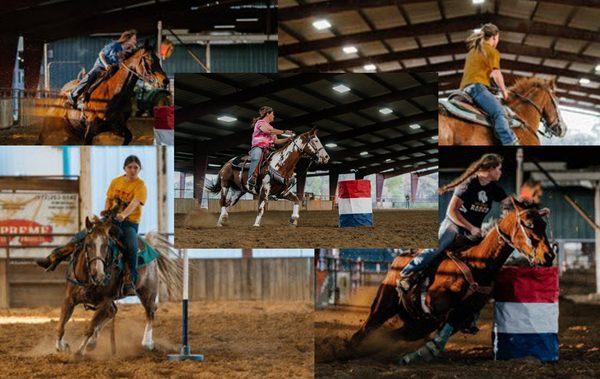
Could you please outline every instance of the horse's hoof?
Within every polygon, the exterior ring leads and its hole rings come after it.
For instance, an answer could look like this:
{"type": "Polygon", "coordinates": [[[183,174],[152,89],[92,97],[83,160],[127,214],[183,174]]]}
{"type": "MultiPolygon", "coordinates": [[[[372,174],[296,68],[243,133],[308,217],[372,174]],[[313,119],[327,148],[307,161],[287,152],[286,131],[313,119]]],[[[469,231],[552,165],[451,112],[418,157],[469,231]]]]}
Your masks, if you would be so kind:
{"type": "Polygon", "coordinates": [[[290,219],[290,226],[297,227],[298,223],[298,219],[292,219],[294,218],[290,219]]]}
{"type": "Polygon", "coordinates": [[[83,360],[84,356],[83,352],[79,351],[77,351],[77,352],[73,354],[73,358],[75,361],[79,361],[83,360]]]}
{"type": "Polygon", "coordinates": [[[154,349],[154,344],[152,343],[147,343],[149,344],[143,343],[142,345],[145,350],[149,351],[153,351],[154,349]]]}
{"type": "Polygon", "coordinates": [[[215,226],[219,227],[223,227],[223,225],[222,224],[218,224],[215,226]]]}
{"type": "Polygon", "coordinates": [[[62,344],[57,344],[56,348],[57,352],[71,353],[70,352],[70,345],[66,342],[62,344]]]}
{"type": "Polygon", "coordinates": [[[260,224],[255,224],[252,226],[256,227],[260,227],[260,224]]]}
{"type": "Polygon", "coordinates": [[[95,341],[90,341],[86,347],[86,351],[92,351],[96,348],[97,344],[97,342],[95,341]]]}

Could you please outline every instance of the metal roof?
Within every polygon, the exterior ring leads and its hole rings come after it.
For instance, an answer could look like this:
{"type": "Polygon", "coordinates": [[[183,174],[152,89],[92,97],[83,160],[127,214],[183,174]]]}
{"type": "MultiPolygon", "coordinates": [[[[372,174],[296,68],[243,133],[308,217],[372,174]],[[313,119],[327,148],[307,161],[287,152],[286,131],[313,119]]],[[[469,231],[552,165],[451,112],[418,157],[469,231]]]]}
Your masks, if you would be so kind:
{"type": "Polygon", "coordinates": [[[437,166],[437,73],[387,73],[362,75],[305,73],[300,74],[231,74],[225,75],[183,74],[175,76],[176,169],[180,171],[192,171],[194,154],[208,153],[209,172],[217,172],[219,167],[233,156],[247,154],[250,147],[251,131],[250,122],[264,104],[275,109],[275,127],[301,133],[316,125],[321,139],[332,159],[326,166],[313,167],[314,171],[332,170],[338,173],[355,172],[364,175],[384,172],[389,176],[437,166]],[[341,95],[332,88],[342,83],[351,90],[341,95]],[[229,123],[216,120],[223,115],[235,117],[236,121],[229,123]],[[389,108],[392,113],[382,114],[380,108],[389,108]]]}
{"type": "Polygon", "coordinates": [[[458,86],[467,50],[463,40],[475,29],[488,22],[496,24],[501,29],[501,40],[498,47],[502,54],[502,69],[513,76],[528,76],[535,75],[557,78],[561,104],[600,111],[600,22],[600,0],[486,0],[480,5],[473,4],[473,0],[340,0],[318,1],[307,4],[299,0],[279,1],[279,67],[281,72],[315,71],[330,72],[365,72],[364,65],[373,64],[379,72],[407,70],[420,71],[437,71],[440,75],[440,94],[458,86]],[[318,31],[311,23],[323,19],[330,21],[331,28],[318,31]],[[348,46],[357,47],[357,53],[347,54],[341,49],[348,46]]]}

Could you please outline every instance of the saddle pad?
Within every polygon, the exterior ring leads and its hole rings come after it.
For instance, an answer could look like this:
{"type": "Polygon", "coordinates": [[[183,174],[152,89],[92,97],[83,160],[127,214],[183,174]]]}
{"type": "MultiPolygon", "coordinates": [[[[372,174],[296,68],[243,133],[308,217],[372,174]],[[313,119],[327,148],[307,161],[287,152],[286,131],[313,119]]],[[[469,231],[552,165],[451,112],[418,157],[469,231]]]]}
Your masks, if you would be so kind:
{"type": "MultiPolygon", "coordinates": [[[[139,239],[140,242],[142,242],[143,246],[140,246],[140,250],[138,252],[138,269],[148,264],[157,259],[161,255],[153,248],[143,239],[139,239]]],[[[118,264],[119,269],[123,271],[124,265],[124,261],[120,260],[118,264]]],[[[112,247],[115,249],[114,253],[118,253],[116,245],[112,247]]]]}
{"type": "Polygon", "coordinates": [[[242,162],[244,162],[245,160],[244,167],[244,168],[249,167],[250,159],[251,158],[247,155],[243,156],[238,156],[233,158],[232,162],[232,166],[239,168],[241,168],[242,162]]]}
{"type": "Polygon", "coordinates": [[[479,124],[484,126],[491,127],[490,123],[488,122],[487,118],[480,113],[473,113],[472,111],[463,109],[463,108],[458,106],[454,103],[449,101],[446,99],[439,99],[438,102],[439,106],[445,110],[449,114],[455,117],[471,122],[479,124]]]}

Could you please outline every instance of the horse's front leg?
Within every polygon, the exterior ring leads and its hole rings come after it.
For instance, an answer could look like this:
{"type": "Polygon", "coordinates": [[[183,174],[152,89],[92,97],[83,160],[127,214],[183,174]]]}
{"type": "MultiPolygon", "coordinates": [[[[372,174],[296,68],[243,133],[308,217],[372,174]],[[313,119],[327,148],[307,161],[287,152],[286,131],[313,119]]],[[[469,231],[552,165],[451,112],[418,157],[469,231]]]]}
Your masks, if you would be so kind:
{"type": "Polygon", "coordinates": [[[219,218],[217,222],[217,227],[222,227],[225,222],[227,221],[228,217],[228,205],[229,207],[228,200],[228,196],[229,188],[224,185],[226,184],[222,184],[221,187],[221,191],[220,204],[221,210],[219,218]]]}
{"type": "Polygon", "coordinates": [[[74,301],[72,300],[71,291],[67,290],[67,293],[64,300],[61,311],[61,314],[57,329],[57,336],[56,347],[57,351],[62,352],[68,352],[70,348],[68,343],[64,340],[65,326],[69,319],[71,318],[75,305],[74,301]]]}
{"type": "Polygon", "coordinates": [[[255,227],[259,227],[263,215],[267,205],[270,191],[270,175],[267,174],[263,179],[261,187],[259,194],[259,202],[258,213],[254,225],[255,227]]]}
{"type": "Polygon", "coordinates": [[[437,357],[443,352],[448,341],[455,328],[448,323],[446,323],[433,339],[415,351],[404,355],[399,362],[405,365],[416,362],[423,361],[428,362],[437,357]]]}
{"type": "Polygon", "coordinates": [[[114,302],[110,301],[102,304],[95,313],[86,330],[83,342],[81,344],[75,355],[79,358],[82,357],[84,352],[88,346],[88,345],[101,330],[107,322],[115,316],[116,312],[116,306],[112,303],[114,302]]]}
{"type": "Polygon", "coordinates": [[[297,226],[299,217],[300,200],[296,194],[292,192],[290,192],[284,197],[288,200],[293,202],[293,209],[292,214],[290,220],[290,225],[293,226],[297,226]]]}

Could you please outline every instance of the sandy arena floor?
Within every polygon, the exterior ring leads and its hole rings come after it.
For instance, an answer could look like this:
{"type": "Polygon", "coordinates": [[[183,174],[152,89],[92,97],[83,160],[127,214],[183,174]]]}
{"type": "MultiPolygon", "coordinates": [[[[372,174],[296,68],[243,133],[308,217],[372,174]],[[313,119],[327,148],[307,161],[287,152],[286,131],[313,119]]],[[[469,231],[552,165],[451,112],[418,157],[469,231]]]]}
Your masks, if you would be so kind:
{"type": "Polygon", "coordinates": [[[403,367],[395,364],[400,356],[419,347],[423,343],[408,343],[391,340],[384,332],[400,326],[400,321],[396,318],[392,319],[377,332],[364,341],[367,348],[357,354],[351,354],[345,348],[345,342],[357,330],[368,315],[370,304],[376,291],[376,287],[364,287],[352,300],[353,305],[331,308],[315,311],[315,377],[330,378],[391,378],[399,377],[422,378],[570,378],[600,378],[600,304],[588,304],[574,303],[561,297],[559,326],[560,360],[557,364],[543,364],[534,359],[528,359],[508,361],[493,361],[491,343],[492,306],[488,305],[483,311],[479,322],[480,332],[475,336],[460,334],[453,336],[448,344],[446,353],[434,363],[422,363],[407,367],[403,367]]]}
{"type": "Polygon", "coordinates": [[[290,212],[277,211],[265,212],[261,228],[253,227],[256,213],[250,212],[230,213],[228,225],[220,228],[215,226],[219,215],[200,210],[184,215],[175,215],[175,243],[178,248],[304,248],[308,247],[315,248],[363,247],[374,248],[382,247],[407,248],[418,248],[437,245],[438,214],[436,210],[388,210],[374,211],[374,227],[338,228],[338,211],[301,211],[298,228],[289,226],[290,212]]]}
{"type": "MultiPolygon", "coordinates": [[[[176,353],[181,340],[181,305],[177,303],[162,304],[157,313],[154,332],[155,352],[145,352],[140,345],[144,327],[143,309],[141,305],[120,305],[117,317],[117,356],[111,356],[107,328],[101,335],[96,350],[81,361],[76,361],[70,354],[54,352],[55,321],[42,323],[5,323],[9,317],[16,317],[22,322],[41,321],[34,318],[59,318],[60,309],[47,307],[30,309],[0,310],[0,378],[54,377],[91,378],[126,377],[131,378],[237,378],[250,377],[273,378],[291,377],[296,378],[313,378],[314,343],[312,331],[314,314],[312,304],[291,302],[287,303],[239,301],[235,302],[193,302],[190,307],[190,344],[192,352],[205,355],[205,362],[168,362],[166,354],[176,353]]],[[[83,329],[87,323],[83,319],[91,317],[92,313],[78,307],[74,315],[75,320],[67,324],[67,339],[73,349],[80,343],[83,329]]]]}
{"type": "MultiPolygon", "coordinates": [[[[15,126],[7,128],[0,128],[0,145],[36,145],[41,127],[41,125],[15,126]]],[[[133,138],[131,145],[152,145],[154,141],[153,126],[149,124],[148,120],[132,118],[127,122],[132,132],[133,138]]],[[[96,144],[110,145],[121,144],[123,139],[120,137],[115,137],[108,135],[98,137],[98,141],[95,141],[96,144]]]]}

